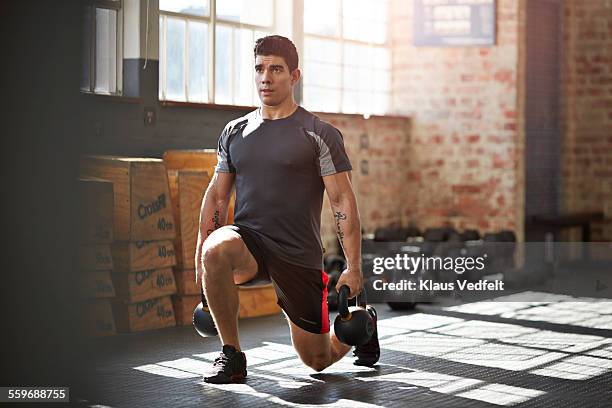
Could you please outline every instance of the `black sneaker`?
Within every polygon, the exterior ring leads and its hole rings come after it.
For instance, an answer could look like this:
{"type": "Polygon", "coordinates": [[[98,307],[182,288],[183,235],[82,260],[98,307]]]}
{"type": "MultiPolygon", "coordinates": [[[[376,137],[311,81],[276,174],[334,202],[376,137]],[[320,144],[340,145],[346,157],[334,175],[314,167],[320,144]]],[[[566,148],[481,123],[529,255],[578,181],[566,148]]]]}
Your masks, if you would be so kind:
{"type": "Polygon", "coordinates": [[[205,383],[221,384],[238,383],[244,381],[247,375],[246,364],[246,357],[244,353],[237,351],[232,345],[224,345],[221,354],[215,360],[213,364],[213,368],[209,376],[204,376],[205,383]]]}
{"type": "Polygon", "coordinates": [[[373,307],[368,305],[366,309],[372,317],[374,322],[374,331],[370,339],[367,343],[354,347],[353,355],[358,358],[354,361],[354,365],[371,367],[379,360],[380,354],[380,349],[377,330],[377,315],[376,311],[373,307]]]}

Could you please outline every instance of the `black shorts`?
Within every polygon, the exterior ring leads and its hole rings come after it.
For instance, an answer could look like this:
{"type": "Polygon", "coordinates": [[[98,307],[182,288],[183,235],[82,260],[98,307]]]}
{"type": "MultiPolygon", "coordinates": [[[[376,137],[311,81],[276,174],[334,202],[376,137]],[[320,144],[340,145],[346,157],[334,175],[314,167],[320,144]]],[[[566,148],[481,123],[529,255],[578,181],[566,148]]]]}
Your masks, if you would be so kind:
{"type": "Polygon", "coordinates": [[[269,250],[259,236],[249,228],[235,224],[227,226],[237,232],[257,262],[258,270],[256,277],[246,284],[256,281],[272,281],[278,299],[277,303],[284,311],[292,322],[299,327],[309,332],[319,334],[328,333],[330,329],[327,302],[327,287],[328,279],[327,275],[323,270],[298,266],[285,262],[269,250]]]}

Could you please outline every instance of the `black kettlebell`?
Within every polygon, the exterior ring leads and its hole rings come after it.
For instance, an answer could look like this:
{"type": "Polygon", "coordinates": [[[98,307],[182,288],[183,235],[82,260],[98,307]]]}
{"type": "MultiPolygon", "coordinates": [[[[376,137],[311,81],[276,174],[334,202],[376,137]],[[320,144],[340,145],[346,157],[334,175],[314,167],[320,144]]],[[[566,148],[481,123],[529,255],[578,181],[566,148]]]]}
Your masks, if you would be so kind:
{"type": "Polygon", "coordinates": [[[194,311],[193,316],[193,324],[196,330],[200,335],[204,337],[213,336],[217,336],[218,332],[214,323],[214,321],[208,307],[207,302],[202,289],[201,290],[201,296],[202,302],[197,305],[194,311]]]}
{"type": "MultiPolygon", "coordinates": [[[[344,285],[340,288],[338,296],[338,306],[339,314],[336,318],[334,324],[334,332],[338,339],[343,343],[355,346],[367,343],[370,339],[374,331],[374,323],[372,318],[365,308],[365,299],[361,302],[357,301],[357,306],[348,308],[348,299],[350,291],[348,286],[344,285]]],[[[360,295],[365,296],[364,290],[360,295]]],[[[358,294],[358,301],[360,296],[358,294]]]]}

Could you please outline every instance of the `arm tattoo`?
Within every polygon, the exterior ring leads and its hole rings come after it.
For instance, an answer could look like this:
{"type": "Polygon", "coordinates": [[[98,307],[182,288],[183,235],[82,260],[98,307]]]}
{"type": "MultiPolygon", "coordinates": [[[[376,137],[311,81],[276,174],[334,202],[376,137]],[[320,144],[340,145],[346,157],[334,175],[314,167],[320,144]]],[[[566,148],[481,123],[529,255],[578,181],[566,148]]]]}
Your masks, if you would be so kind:
{"type": "Polygon", "coordinates": [[[338,238],[341,244],[343,245],[344,232],[340,224],[341,219],[342,220],[346,220],[347,218],[347,214],[339,211],[335,211],[334,217],[336,221],[336,227],[338,238]]]}
{"type": "Polygon", "coordinates": [[[221,227],[219,219],[220,219],[220,214],[219,210],[215,210],[215,211],[214,215],[212,219],[213,223],[213,229],[211,229],[207,230],[207,236],[208,236],[215,230],[221,227]]]}

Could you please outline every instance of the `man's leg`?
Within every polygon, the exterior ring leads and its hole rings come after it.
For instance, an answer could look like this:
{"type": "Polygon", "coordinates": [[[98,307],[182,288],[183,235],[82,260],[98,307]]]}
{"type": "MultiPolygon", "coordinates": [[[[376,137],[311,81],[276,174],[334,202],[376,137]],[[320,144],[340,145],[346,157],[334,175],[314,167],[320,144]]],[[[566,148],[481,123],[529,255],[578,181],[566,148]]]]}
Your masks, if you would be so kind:
{"type": "Polygon", "coordinates": [[[223,345],[230,345],[240,350],[237,322],[239,306],[237,284],[246,283],[257,275],[257,263],[238,233],[230,228],[222,227],[211,234],[204,243],[203,250],[203,257],[204,275],[203,284],[207,302],[223,345]]]}
{"type": "Polygon", "coordinates": [[[339,341],[337,337],[330,331],[330,333],[318,334],[312,333],[305,330],[296,325],[288,319],[291,332],[292,343],[300,358],[306,365],[319,372],[341,359],[352,347],[339,341]]]}

